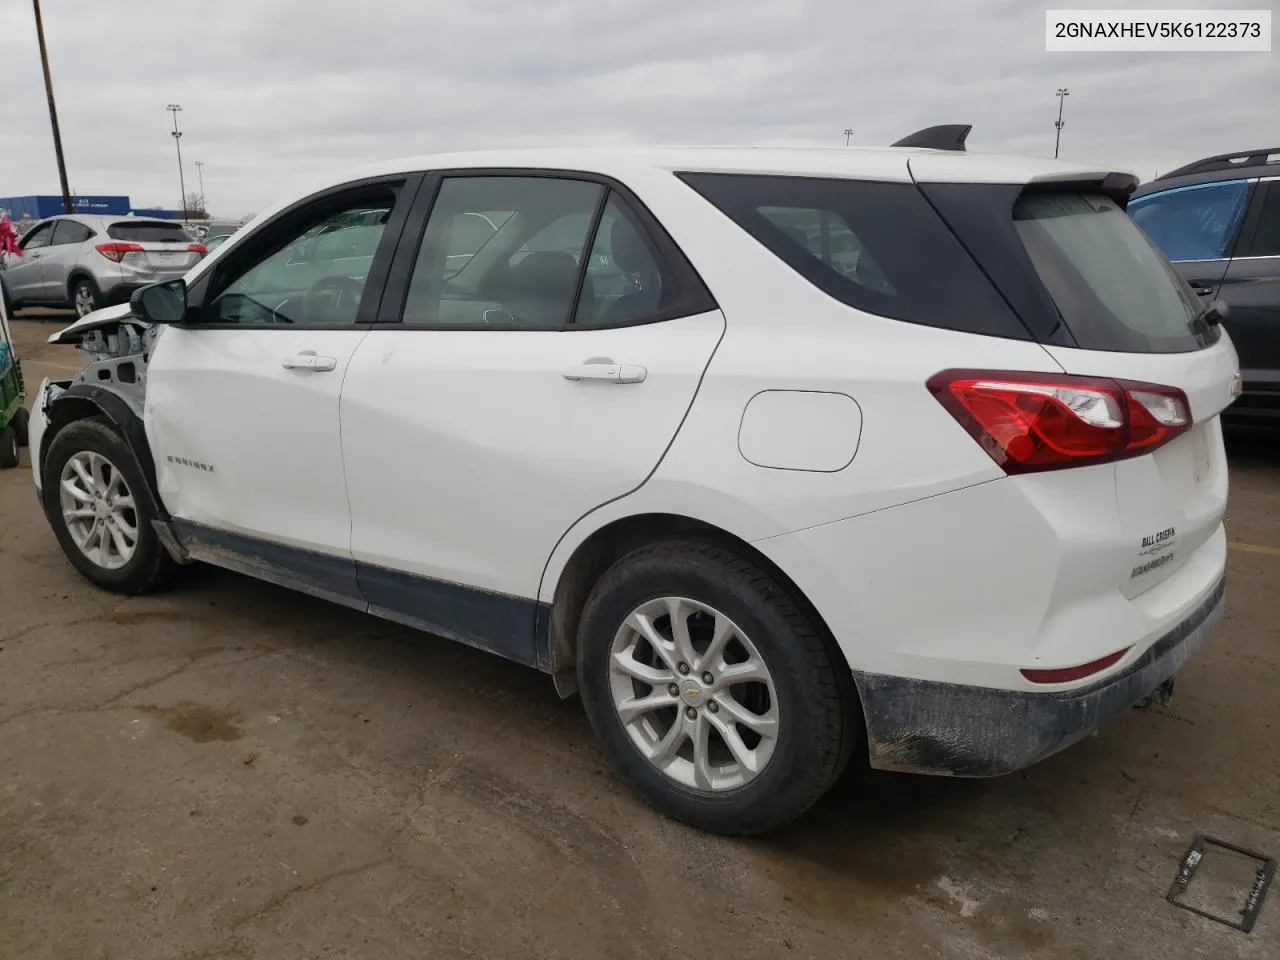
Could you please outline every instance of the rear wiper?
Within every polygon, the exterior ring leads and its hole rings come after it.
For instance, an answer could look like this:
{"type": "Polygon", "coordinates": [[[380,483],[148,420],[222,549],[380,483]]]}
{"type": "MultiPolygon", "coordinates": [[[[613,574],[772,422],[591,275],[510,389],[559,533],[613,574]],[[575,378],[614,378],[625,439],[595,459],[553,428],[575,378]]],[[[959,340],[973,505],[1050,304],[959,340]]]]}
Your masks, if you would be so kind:
{"type": "Polygon", "coordinates": [[[1225,301],[1219,298],[1206,304],[1195,319],[1202,320],[1210,325],[1217,325],[1227,318],[1229,308],[1225,301]]]}

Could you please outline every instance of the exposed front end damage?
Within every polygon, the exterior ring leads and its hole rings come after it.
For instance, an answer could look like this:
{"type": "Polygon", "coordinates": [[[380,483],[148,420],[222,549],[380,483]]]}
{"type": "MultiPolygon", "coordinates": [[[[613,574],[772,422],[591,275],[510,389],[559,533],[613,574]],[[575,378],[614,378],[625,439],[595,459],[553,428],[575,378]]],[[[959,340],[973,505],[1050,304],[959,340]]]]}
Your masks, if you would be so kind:
{"type": "MultiPolygon", "coordinates": [[[[50,384],[51,388],[66,388],[75,384],[89,384],[108,390],[123,399],[139,418],[142,414],[146,369],[156,330],[129,313],[122,313],[117,308],[98,312],[107,316],[100,318],[94,313],[49,338],[51,343],[73,344],[88,358],[85,366],[69,381],[58,381],[50,384]]],[[[56,398],[55,394],[41,399],[46,402],[56,398]]]]}
{"type": "Polygon", "coordinates": [[[1125,710],[1165,696],[1171,677],[1205,644],[1225,612],[1225,582],[1223,578],[1195,610],[1122,673],[1081,689],[1049,693],[987,688],[864,673],[854,673],[864,708],[871,767],[913,773],[979,778],[1004,775],[1028,767],[1081,740],[1125,710]]]}

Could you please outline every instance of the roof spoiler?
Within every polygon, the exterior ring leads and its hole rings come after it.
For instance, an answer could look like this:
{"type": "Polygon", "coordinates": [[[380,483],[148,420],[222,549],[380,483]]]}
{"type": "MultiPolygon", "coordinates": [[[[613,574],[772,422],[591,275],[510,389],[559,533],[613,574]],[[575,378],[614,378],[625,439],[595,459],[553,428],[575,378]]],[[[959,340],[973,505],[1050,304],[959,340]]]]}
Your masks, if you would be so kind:
{"type": "Polygon", "coordinates": [[[964,152],[966,139],[973,126],[969,124],[945,124],[928,127],[917,131],[893,143],[892,147],[911,147],[964,152]]]}
{"type": "Polygon", "coordinates": [[[1201,159],[1161,175],[1155,179],[1163,180],[1185,175],[1242,167],[1264,166],[1273,163],[1280,162],[1280,146],[1257,150],[1250,150],[1212,156],[1201,159]]]}

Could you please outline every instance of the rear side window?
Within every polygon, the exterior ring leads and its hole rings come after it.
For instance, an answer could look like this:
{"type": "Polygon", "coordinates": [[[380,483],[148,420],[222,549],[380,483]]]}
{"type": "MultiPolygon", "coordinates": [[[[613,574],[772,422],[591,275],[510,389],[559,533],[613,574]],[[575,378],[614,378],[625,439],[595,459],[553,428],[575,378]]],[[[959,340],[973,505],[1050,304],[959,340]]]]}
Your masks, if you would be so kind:
{"type": "Polygon", "coordinates": [[[191,243],[191,238],[179,223],[168,223],[140,222],[136,223],[118,222],[107,226],[107,234],[114,240],[139,243],[157,242],[191,243]]]}
{"type": "Polygon", "coordinates": [[[685,173],[681,178],[803,277],[829,295],[856,309],[891,318],[964,332],[1029,340],[1029,333],[913,184],[796,177],[685,173]]]}
{"type": "Polygon", "coordinates": [[[1267,189],[1260,212],[1260,216],[1247,248],[1236,252],[1236,256],[1280,256],[1280,179],[1265,185],[1267,189]]]}
{"type": "Polygon", "coordinates": [[[57,222],[52,245],[75,244],[82,243],[90,238],[93,234],[89,228],[75,221],[67,220],[61,220],[57,222]]]}
{"type": "Polygon", "coordinates": [[[1128,205],[1129,214],[1166,255],[1171,261],[1215,260],[1229,257],[1231,243],[1239,227],[1249,192],[1249,182],[1241,180],[1177,188],[1131,200],[1128,205]]]}
{"type": "Polygon", "coordinates": [[[1159,250],[1112,199],[1098,194],[1053,192],[1024,194],[1014,204],[1013,217],[1018,236],[1062,320],[1079,346],[1088,349],[1151,353],[1191,351],[1216,338],[1201,317],[1204,305],[1159,250]]]}

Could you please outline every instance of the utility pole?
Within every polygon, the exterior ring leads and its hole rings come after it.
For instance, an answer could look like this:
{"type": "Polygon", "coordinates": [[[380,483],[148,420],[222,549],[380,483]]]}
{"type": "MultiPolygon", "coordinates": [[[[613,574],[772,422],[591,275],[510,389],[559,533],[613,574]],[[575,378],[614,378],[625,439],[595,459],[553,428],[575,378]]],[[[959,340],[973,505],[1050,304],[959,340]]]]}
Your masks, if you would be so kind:
{"type": "Polygon", "coordinates": [[[174,129],[171,134],[174,138],[176,147],[182,199],[181,207],[183,220],[187,220],[187,204],[183,169],[181,156],[180,143],[182,133],[178,128],[177,113],[182,110],[181,104],[171,103],[165,108],[173,114],[174,129]]]}
{"type": "Polygon", "coordinates": [[[1068,88],[1059,88],[1056,94],[1059,100],[1059,111],[1058,118],[1055,124],[1056,131],[1054,159],[1058,159],[1061,132],[1064,125],[1063,116],[1063,108],[1065,97],[1070,94],[1068,88]]]}
{"type": "Polygon", "coordinates": [[[853,128],[845,128],[843,132],[846,138],[846,146],[850,146],[850,138],[854,132],[853,128]]]}
{"type": "Polygon", "coordinates": [[[58,167],[64,210],[64,214],[73,214],[73,208],[62,146],[44,34],[39,0],[33,0],[35,21],[53,137],[55,154],[58,167]]]}
{"type": "Polygon", "coordinates": [[[205,193],[203,185],[203,170],[204,162],[198,160],[194,162],[198,172],[200,192],[200,206],[202,211],[207,215],[207,206],[205,198],[205,193]]]}

